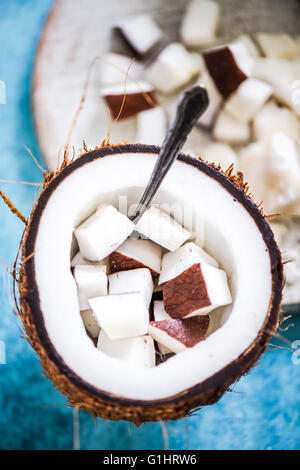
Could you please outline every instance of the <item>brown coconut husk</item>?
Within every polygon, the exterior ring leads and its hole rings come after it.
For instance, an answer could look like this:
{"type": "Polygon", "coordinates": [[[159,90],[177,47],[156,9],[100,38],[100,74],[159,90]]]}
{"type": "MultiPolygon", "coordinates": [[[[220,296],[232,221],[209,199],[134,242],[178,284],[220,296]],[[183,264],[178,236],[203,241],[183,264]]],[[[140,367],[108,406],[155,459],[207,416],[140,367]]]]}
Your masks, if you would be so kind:
{"type": "MultiPolygon", "coordinates": [[[[34,287],[33,265],[34,257],[34,233],[44,206],[52,192],[59,182],[78,167],[94,159],[103,157],[108,153],[105,146],[83,154],[76,160],[70,160],[66,153],[62,166],[57,171],[43,175],[43,187],[30,215],[21,244],[22,251],[20,273],[16,281],[19,287],[20,299],[19,315],[24,327],[26,337],[39,356],[44,375],[49,378],[72,406],[83,409],[94,416],[112,420],[128,420],[138,425],[148,421],[159,421],[177,419],[187,416],[200,407],[215,403],[240,377],[248,372],[266,348],[269,340],[277,329],[281,308],[281,298],[283,283],[283,276],[281,256],[270,228],[263,215],[262,210],[257,207],[251,199],[248,186],[244,181],[241,173],[234,174],[232,165],[225,172],[218,166],[193,159],[191,163],[188,157],[182,154],[178,157],[181,161],[195,165],[200,169],[221,182],[247,209],[255,218],[270,252],[273,285],[271,302],[263,325],[256,339],[237,359],[203,382],[167,399],[150,401],[136,401],[104,392],[93,387],[78,378],[58,356],[40,323],[41,313],[34,287]]],[[[159,153],[159,147],[140,145],[131,145],[111,146],[109,152],[124,153],[132,151],[140,152],[159,153]]]]}

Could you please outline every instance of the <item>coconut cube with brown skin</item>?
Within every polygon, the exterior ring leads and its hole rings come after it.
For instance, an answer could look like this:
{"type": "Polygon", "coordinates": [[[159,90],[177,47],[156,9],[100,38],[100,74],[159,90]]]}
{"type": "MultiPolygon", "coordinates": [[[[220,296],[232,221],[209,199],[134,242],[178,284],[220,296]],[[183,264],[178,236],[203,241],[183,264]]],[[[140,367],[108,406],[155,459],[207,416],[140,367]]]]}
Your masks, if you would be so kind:
{"type": "Polygon", "coordinates": [[[161,268],[162,248],[158,245],[149,240],[128,238],[122,245],[109,256],[109,264],[111,273],[141,268],[148,268],[152,275],[153,279],[157,279],[159,276],[161,268]]]}
{"type": "Polygon", "coordinates": [[[179,248],[173,252],[166,253],[163,257],[162,261],[162,265],[161,272],[159,280],[159,285],[163,284],[179,275],[194,264],[197,263],[203,263],[208,264],[215,267],[219,266],[217,261],[212,257],[203,249],[193,242],[188,242],[183,245],[179,248]]]}
{"type": "Polygon", "coordinates": [[[134,82],[129,80],[124,84],[118,84],[102,89],[101,94],[107,105],[113,118],[116,119],[123,119],[135,116],[140,112],[150,109],[156,106],[157,100],[152,86],[144,82],[134,82]]]}
{"type": "Polygon", "coordinates": [[[238,88],[240,84],[250,76],[254,65],[254,59],[249,53],[245,45],[240,43],[238,44],[234,44],[218,47],[204,52],[203,56],[208,70],[217,88],[223,97],[227,98],[238,88]]]}
{"type": "Polygon", "coordinates": [[[220,306],[230,304],[232,300],[227,281],[227,277],[224,271],[204,263],[196,263],[174,278],[167,282],[163,286],[163,295],[164,307],[167,313],[174,319],[183,319],[200,315],[205,315],[214,309],[220,306]]]}
{"type": "Polygon", "coordinates": [[[194,317],[183,320],[179,319],[168,319],[160,321],[151,321],[149,327],[149,334],[162,346],[168,350],[177,353],[184,351],[186,349],[194,346],[205,338],[209,324],[209,315],[194,317]]]}

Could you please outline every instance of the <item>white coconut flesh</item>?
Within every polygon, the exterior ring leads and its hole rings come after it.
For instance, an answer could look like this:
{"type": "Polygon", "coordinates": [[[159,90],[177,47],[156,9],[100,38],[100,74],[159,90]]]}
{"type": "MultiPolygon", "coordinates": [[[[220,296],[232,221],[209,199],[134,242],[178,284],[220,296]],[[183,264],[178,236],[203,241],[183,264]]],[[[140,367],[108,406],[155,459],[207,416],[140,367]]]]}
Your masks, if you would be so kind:
{"type": "Polygon", "coordinates": [[[93,213],[100,203],[111,203],[117,207],[119,196],[127,195],[129,205],[138,201],[148,181],[157,157],[150,153],[115,154],[79,166],[60,182],[49,198],[41,214],[34,249],[35,278],[45,327],[52,346],[70,370],[84,382],[102,391],[129,399],[150,401],[171,397],[209,378],[236,359],[253,343],[264,323],[271,302],[272,284],[270,253],[253,218],[241,203],[237,201],[221,183],[193,166],[177,160],[162,184],[153,202],[157,204],[161,203],[190,205],[195,215],[203,219],[205,234],[204,249],[216,259],[221,267],[227,274],[233,301],[231,305],[217,309],[215,323],[219,326],[206,339],[155,367],[138,371],[131,364],[120,361],[98,350],[87,334],[80,314],[76,284],[70,269],[70,254],[73,230],[87,217],[93,213]],[[49,227],[55,227],[50,236],[49,227]]]}

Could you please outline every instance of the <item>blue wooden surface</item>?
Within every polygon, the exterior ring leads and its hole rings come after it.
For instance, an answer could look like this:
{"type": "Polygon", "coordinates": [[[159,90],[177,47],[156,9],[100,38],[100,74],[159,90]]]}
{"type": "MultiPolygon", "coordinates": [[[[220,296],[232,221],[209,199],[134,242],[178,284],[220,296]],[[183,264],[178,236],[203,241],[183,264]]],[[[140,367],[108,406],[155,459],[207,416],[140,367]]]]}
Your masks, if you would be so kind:
{"type": "MultiPolygon", "coordinates": [[[[274,349],[266,352],[255,369],[236,384],[232,392],[227,394],[215,405],[205,408],[189,419],[167,424],[171,449],[184,449],[188,447],[194,449],[300,449],[300,382],[299,378],[300,366],[292,363],[292,352],[282,349],[274,349]]],[[[19,323],[13,314],[11,295],[11,284],[6,269],[14,260],[23,225],[0,201],[0,341],[6,342],[6,364],[0,364],[0,449],[68,449],[73,447],[72,428],[72,410],[66,407],[60,395],[46,378],[42,376],[38,358],[20,334],[19,323]]],[[[30,76],[38,38],[52,0],[0,0],[0,79],[6,83],[6,104],[0,104],[0,179],[40,182],[41,172],[29,156],[24,147],[29,147],[35,155],[39,155],[30,109],[30,76]]],[[[81,411],[80,418],[81,449],[163,449],[163,439],[160,423],[149,423],[137,428],[125,422],[115,423],[100,420],[97,427],[92,418],[81,411]]],[[[24,215],[28,216],[33,201],[35,188],[23,185],[0,184],[0,188],[7,193],[24,215]]],[[[299,315],[295,320],[297,326],[283,334],[293,339],[300,339],[299,315]]]]}

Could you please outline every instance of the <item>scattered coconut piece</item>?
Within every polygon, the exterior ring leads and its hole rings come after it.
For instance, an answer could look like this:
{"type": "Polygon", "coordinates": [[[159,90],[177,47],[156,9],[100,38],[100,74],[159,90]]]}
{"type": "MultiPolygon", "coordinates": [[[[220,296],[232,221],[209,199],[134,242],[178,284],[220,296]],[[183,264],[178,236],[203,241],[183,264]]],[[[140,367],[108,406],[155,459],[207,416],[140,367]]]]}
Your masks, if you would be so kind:
{"type": "Polygon", "coordinates": [[[140,292],[144,296],[147,306],[149,307],[151,301],[153,290],[153,283],[151,274],[149,269],[145,268],[139,268],[141,269],[136,269],[118,272],[108,276],[109,282],[109,294],[121,294],[131,292],[140,292]]]}
{"type": "Polygon", "coordinates": [[[295,114],[291,110],[286,107],[279,106],[274,102],[268,102],[263,107],[255,116],[253,122],[253,132],[256,140],[267,140],[274,132],[281,131],[291,138],[297,140],[299,136],[299,122],[295,114]]]}
{"type": "Polygon", "coordinates": [[[235,92],[229,97],[225,104],[225,110],[241,122],[246,123],[252,119],[270,97],[273,91],[272,86],[264,82],[254,78],[249,78],[242,82],[235,92]]]}
{"type": "Polygon", "coordinates": [[[149,327],[149,334],[161,345],[175,353],[179,353],[194,346],[201,341],[205,339],[209,324],[209,315],[191,318],[185,320],[175,319],[170,319],[159,321],[151,321],[149,327]]]}
{"type": "Polygon", "coordinates": [[[296,59],[299,55],[299,46],[296,40],[286,33],[275,34],[267,33],[256,33],[256,39],[262,49],[264,53],[267,57],[283,59],[292,60],[296,59]]]}
{"type": "Polygon", "coordinates": [[[146,335],[135,337],[116,340],[111,340],[102,329],[99,335],[97,348],[104,353],[117,359],[127,362],[136,367],[141,368],[149,368],[155,366],[155,351],[153,337],[146,335]]]}
{"type": "Polygon", "coordinates": [[[227,99],[239,86],[239,85],[251,75],[255,60],[249,53],[245,45],[240,43],[230,45],[218,47],[204,52],[203,54],[206,65],[213,80],[220,93],[227,99]]]}
{"type": "Polygon", "coordinates": [[[161,270],[162,248],[158,245],[149,240],[135,239],[129,238],[115,251],[109,256],[110,271],[111,273],[140,268],[148,268],[150,271],[154,279],[158,279],[161,270]]]}
{"type": "Polygon", "coordinates": [[[149,323],[149,311],[143,294],[139,292],[133,292],[131,293],[126,293],[96,297],[89,300],[89,304],[93,311],[95,318],[100,326],[112,340],[132,337],[147,334],[149,323]]]}
{"type": "Polygon", "coordinates": [[[195,263],[176,277],[163,284],[163,295],[164,307],[166,311],[172,318],[179,319],[183,319],[199,315],[204,315],[216,308],[220,306],[230,304],[232,300],[227,281],[227,277],[224,271],[204,263],[195,263]]]}
{"type": "Polygon", "coordinates": [[[81,315],[86,329],[93,339],[94,338],[98,338],[100,332],[100,328],[98,324],[93,315],[92,310],[88,309],[89,310],[85,310],[81,311],[81,315]]]}
{"type": "Polygon", "coordinates": [[[239,161],[240,168],[249,184],[251,191],[254,195],[256,201],[263,201],[263,206],[265,213],[269,214],[283,209],[287,209],[299,199],[300,195],[300,167],[298,151],[295,142],[282,132],[275,132],[267,141],[250,144],[241,151],[239,161]]]}
{"type": "Polygon", "coordinates": [[[138,114],[137,119],[137,132],[136,141],[139,143],[157,145],[162,145],[166,135],[167,129],[167,121],[166,114],[163,108],[159,106],[142,112],[138,114]]]}
{"type": "Polygon", "coordinates": [[[197,263],[205,263],[217,268],[219,266],[217,261],[201,248],[194,243],[190,242],[185,244],[173,252],[167,253],[163,256],[162,261],[162,265],[161,272],[159,280],[159,284],[162,284],[178,276],[187,269],[193,265],[197,263]]]}
{"type": "Polygon", "coordinates": [[[115,28],[121,35],[126,42],[132,49],[137,56],[144,56],[154,48],[163,38],[163,32],[149,15],[142,14],[140,15],[131,16],[120,20],[116,23],[115,28]]]}
{"type": "MultiPolygon", "coordinates": [[[[153,312],[154,320],[155,322],[159,322],[165,320],[170,320],[172,319],[167,313],[164,308],[163,301],[161,300],[155,300],[153,306],[153,312]]],[[[159,343],[158,342],[158,347],[160,352],[163,356],[172,352],[169,348],[166,347],[159,343]]]]}
{"type": "Polygon", "coordinates": [[[187,230],[183,227],[174,219],[170,215],[154,206],[152,206],[146,210],[136,225],[136,231],[149,238],[159,245],[171,251],[175,250],[191,237],[192,233],[187,230]]]}
{"type": "Polygon", "coordinates": [[[250,138],[250,126],[246,123],[239,121],[226,111],[222,110],[218,115],[213,129],[213,134],[216,139],[224,142],[233,143],[240,143],[247,142],[250,138]]]}
{"type": "Polygon", "coordinates": [[[88,299],[96,296],[103,295],[107,295],[107,284],[106,265],[78,265],[74,267],[73,275],[75,279],[78,291],[78,295],[79,303],[80,310],[85,310],[89,309],[88,299]]]}
{"type": "Polygon", "coordinates": [[[210,163],[212,162],[217,165],[220,165],[223,170],[226,170],[233,163],[236,169],[238,166],[238,161],[236,153],[233,150],[228,144],[220,142],[214,142],[209,144],[204,147],[201,155],[204,159],[210,163]]]}
{"type": "Polygon", "coordinates": [[[164,93],[171,93],[187,83],[196,75],[200,72],[201,63],[195,60],[195,56],[187,51],[182,44],[174,42],[165,47],[160,53],[154,62],[150,64],[146,71],[146,77],[149,82],[152,83],[155,88],[164,93]]]}
{"type": "Polygon", "coordinates": [[[258,58],[255,62],[253,70],[253,76],[257,78],[265,81],[273,87],[273,94],[277,100],[293,109],[297,116],[300,116],[300,104],[297,98],[297,87],[295,88],[296,81],[299,79],[299,71],[297,65],[297,61],[291,62],[287,60],[274,58],[258,58]]]}
{"type": "Polygon", "coordinates": [[[131,81],[131,79],[137,80],[141,75],[143,69],[142,64],[130,57],[120,54],[111,52],[107,52],[101,59],[98,65],[98,76],[101,83],[105,85],[110,86],[114,84],[123,83],[128,75],[128,80],[131,81]]]}
{"type": "Polygon", "coordinates": [[[96,212],[76,228],[74,232],[81,252],[84,258],[93,261],[100,261],[106,257],[122,244],[127,237],[131,234],[135,226],[126,216],[122,214],[112,205],[100,205],[96,212]]]}
{"type": "Polygon", "coordinates": [[[223,97],[222,96],[215,85],[215,84],[205,67],[201,75],[201,78],[199,83],[203,85],[206,89],[208,94],[209,99],[209,103],[207,108],[198,121],[198,124],[205,127],[210,128],[214,122],[216,115],[220,108],[223,101],[223,97]]]}
{"type": "Polygon", "coordinates": [[[188,5],[182,21],[180,32],[181,38],[186,45],[191,47],[211,44],[215,41],[215,37],[220,15],[220,7],[216,2],[205,0],[193,0],[188,5]]]}
{"type": "Polygon", "coordinates": [[[245,34],[243,34],[239,36],[231,43],[234,44],[242,44],[247,50],[250,55],[255,58],[260,56],[259,52],[254,42],[249,35],[245,34]]]}
{"type": "Polygon", "coordinates": [[[156,106],[157,102],[155,94],[151,85],[145,82],[137,82],[127,81],[125,84],[123,83],[110,86],[101,90],[101,95],[107,104],[114,120],[115,118],[122,119],[137,115],[138,113],[152,108],[156,106]]]}

